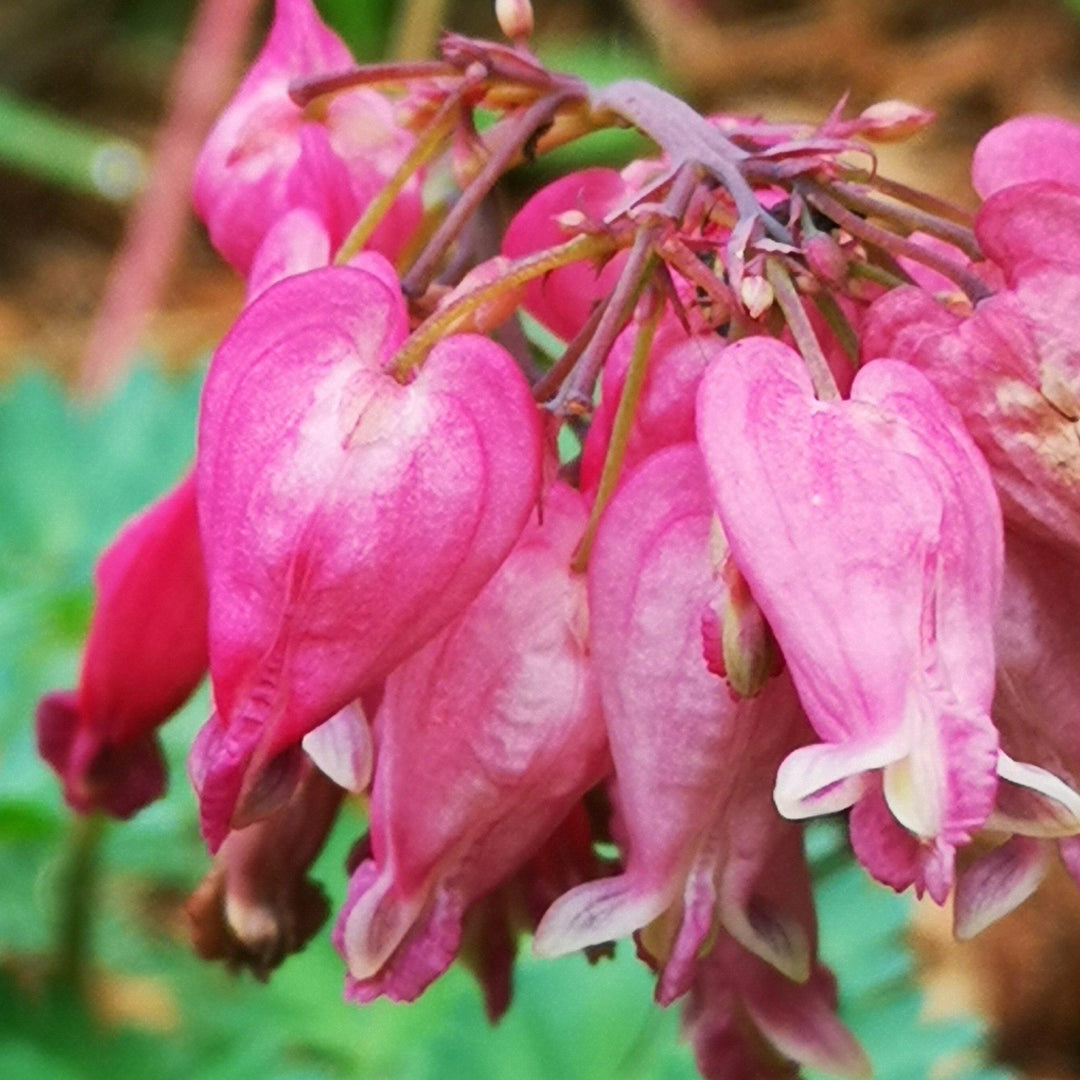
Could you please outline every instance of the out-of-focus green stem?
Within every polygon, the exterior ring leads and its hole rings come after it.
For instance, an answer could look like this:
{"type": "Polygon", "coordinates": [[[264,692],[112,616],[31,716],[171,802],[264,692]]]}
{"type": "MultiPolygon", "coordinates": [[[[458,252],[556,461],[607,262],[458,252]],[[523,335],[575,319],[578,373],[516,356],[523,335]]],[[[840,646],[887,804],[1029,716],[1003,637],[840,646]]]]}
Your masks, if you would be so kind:
{"type": "Polygon", "coordinates": [[[57,914],[56,941],[50,971],[50,987],[54,993],[66,996],[83,997],[86,991],[89,967],[93,918],[96,901],[100,846],[106,820],[101,815],[73,818],[57,890],[59,904],[57,914]]]}
{"type": "Polygon", "coordinates": [[[0,164],[76,191],[120,202],[130,199],[142,186],[145,176],[145,160],[142,151],[130,142],[58,116],[50,110],[27,102],[0,89],[0,164]]]}
{"type": "Polygon", "coordinates": [[[424,59],[430,56],[443,26],[447,0],[406,0],[400,7],[395,26],[392,54],[395,59],[404,60],[424,59]]]}

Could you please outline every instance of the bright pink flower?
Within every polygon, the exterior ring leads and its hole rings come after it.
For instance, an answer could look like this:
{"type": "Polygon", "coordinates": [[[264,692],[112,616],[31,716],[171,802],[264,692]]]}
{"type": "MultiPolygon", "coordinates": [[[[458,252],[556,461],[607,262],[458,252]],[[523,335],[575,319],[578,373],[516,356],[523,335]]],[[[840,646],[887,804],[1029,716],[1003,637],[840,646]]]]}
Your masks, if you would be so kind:
{"type": "Polygon", "coordinates": [[[953,854],[986,820],[993,806],[998,772],[1010,772],[989,716],[994,683],[993,624],[1002,564],[1001,515],[985,465],[957,417],[926,379],[908,365],[881,360],[861,369],[848,402],[817,402],[800,356],[776,342],[754,337],[732,345],[706,375],[699,395],[698,426],[716,504],[737,566],[744,574],[781,647],[803,704],[823,743],[792,752],[780,769],[775,792],[778,807],[788,816],[803,817],[852,807],[851,830],[856,853],[874,876],[898,889],[913,884],[942,903],[953,881],[953,854]]]}
{"type": "Polygon", "coordinates": [[[663,970],[656,996],[666,1004],[688,988],[697,954],[718,921],[738,941],[796,979],[808,976],[809,944],[799,914],[760,903],[758,886],[776,847],[798,828],[780,818],[771,802],[771,786],[781,759],[808,730],[787,676],[772,679],[757,696],[739,701],[706,662],[701,623],[726,586],[714,573],[716,538],[711,538],[712,508],[700,453],[692,442],[658,452],[629,477],[606,510],[591,555],[589,577],[592,641],[615,764],[621,823],[626,836],[627,864],[624,874],[579,886],[555,903],[541,923],[533,946],[540,955],[557,955],[628,935],[663,917],[652,950],[663,970]]]}
{"type": "Polygon", "coordinates": [[[398,1001],[414,999],[452,960],[459,945],[462,917],[471,903],[520,868],[609,765],[596,684],[588,655],[585,584],[568,566],[587,519],[582,498],[561,483],[546,491],[541,522],[531,523],[502,567],[460,617],[389,676],[375,725],[376,765],[371,811],[372,858],[357,869],[335,934],[349,970],[347,997],[363,1002],[384,994],[398,1001]]]}
{"type": "MultiPolygon", "coordinates": [[[[350,67],[353,60],[341,40],[321,22],[311,0],[277,0],[273,25],[261,53],[207,139],[196,167],[192,196],[197,212],[206,224],[213,244],[239,273],[246,275],[254,254],[266,232],[287,210],[302,206],[313,210],[327,227],[333,247],[339,245],[355,221],[410,149],[412,137],[396,124],[392,104],[374,90],[359,87],[334,97],[317,116],[297,107],[288,96],[289,83],[300,77],[327,74],[350,67]]],[[[420,202],[417,184],[407,187],[375,234],[369,246],[393,256],[420,220],[420,202]]]]}
{"type": "Polygon", "coordinates": [[[1049,180],[1080,186],[1080,126],[1058,117],[1029,115],[1010,119],[984,135],[974,151],[972,162],[972,182],[980,197],[986,200],[997,191],[1036,180],[1049,180]]]}
{"type": "MultiPolygon", "coordinates": [[[[544,187],[525,204],[508,226],[503,239],[502,253],[514,259],[570,240],[575,232],[560,226],[560,220],[565,214],[579,215],[594,227],[599,227],[608,212],[625,201],[629,188],[617,170],[596,167],[577,171],[544,187]]],[[[530,314],[560,338],[569,342],[585,323],[595,303],[612,293],[624,257],[614,257],[600,269],[587,262],[578,262],[555,270],[526,286],[524,306],[530,314]]]]}
{"type": "Polygon", "coordinates": [[[127,524],[101,556],[95,572],[97,598],[77,691],[50,693],[41,699],[37,712],[38,750],[62,778],[66,801],[81,814],[99,809],[124,819],[161,795],[166,783],[165,769],[154,731],[184,703],[205,675],[207,664],[207,613],[206,584],[197,525],[194,478],[190,476],[127,524]]]}
{"type": "Polygon", "coordinates": [[[464,334],[440,341],[407,386],[383,369],[407,333],[403,297],[373,274],[341,267],[314,271],[279,282],[247,308],[215,355],[205,386],[199,429],[198,496],[210,590],[210,656],[216,709],[193,749],[192,773],[201,797],[204,831],[213,848],[230,828],[245,825],[288,795],[298,762],[298,740],[377,683],[454,617],[477,595],[513,545],[535,501],[539,480],[540,428],[528,387],[510,356],[487,339],[464,334]]]}
{"type": "Polygon", "coordinates": [[[1058,839],[1068,869],[1080,882],[1080,798],[1075,790],[1080,784],[1080,634],[1076,614],[1080,600],[1080,562],[1063,557],[1059,549],[1013,531],[1006,534],[1006,565],[1002,600],[996,625],[997,681],[993,712],[1003,745],[1011,754],[1037,763],[1049,772],[1031,788],[1003,784],[989,825],[1017,835],[962,873],[957,888],[956,923],[958,935],[968,938],[1015,907],[1032,892],[1046,873],[1048,846],[1041,838],[1058,839]]]}

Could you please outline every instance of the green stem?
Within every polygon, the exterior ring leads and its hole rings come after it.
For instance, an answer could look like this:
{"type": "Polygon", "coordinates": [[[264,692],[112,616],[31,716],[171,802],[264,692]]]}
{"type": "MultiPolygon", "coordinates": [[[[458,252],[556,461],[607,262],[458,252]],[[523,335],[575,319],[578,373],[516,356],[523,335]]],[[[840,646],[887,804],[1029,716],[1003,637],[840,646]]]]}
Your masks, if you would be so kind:
{"type": "Polygon", "coordinates": [[[369,203],[335,255],[334,265],[344,265],[363,248],[411,177],[441,151],[454,128],[456,112],[460,103],[460,95],[453,94],[443,104],[407,156],[376,197],[369,203]]]}
{"type": "Polygon", "coordinates": [[[612,431],[591,513],[581,540],[574,553],[571,565],[576,572],[582,572],[586,569],[600,519],[618,484],[648,364],[649,355],[659,321],[664,309],[664,303],[654,295],[650,310],[642,321],[636,334],[632,354],[613,422],[612,431]]]}
{"type": "Polygon", "coordinates": [[[54,992],[65,996],[82,997],[86,994],[90,961],[92,927],[97,895],[100,848],[106,819],[99,814],[74,818],[69,835],[58,889],[59,903],[55,945],[49,980],[54,992]]]}
{"type": "Polygon", "coordinates": [[[625,245],[626,241],[608,234],[582,234],[563,244],[531,254],[511,264],[506,273],[497,280],[466,293],[445,308],[436,312],[426,320],[406,339],[387,369],[396,379],[404,383],[413,369],[421,364],[432,347],[453,330],[462,318],[489,301],[569,263],[591,259],[606,255],[625,245]]]}

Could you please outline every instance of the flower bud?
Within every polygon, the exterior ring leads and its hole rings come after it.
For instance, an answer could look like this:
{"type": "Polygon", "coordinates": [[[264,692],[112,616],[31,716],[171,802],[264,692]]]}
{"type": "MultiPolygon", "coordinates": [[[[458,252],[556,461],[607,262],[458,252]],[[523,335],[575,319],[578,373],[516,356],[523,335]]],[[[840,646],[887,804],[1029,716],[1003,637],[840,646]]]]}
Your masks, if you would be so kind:
{"type": "Polygon", "coordinates": [[[932,112],[900,100],[888,100],[871,105],[860,114],[860,133],[866,138],[881,142],[891,142],[902,141],[929,125],[935,118],[932,112]]]}
{"type": "Polygon", "coordinates": [[[741,299],[749,316],[754,319],[758,318],[770,308],[775,298],[773,288],[767,280],[758,276],[749,276],[743,279],[739,290],[741,299]]]}
{"type": "Polygon", "coordinates": [[[822,232],[816,232],[803,243],[803,253],[810,268],[819,279],[833,286],[839,286],[844,283],[847,277],[847,260],[840,246],[832,236],[822,232]]]}
{"type": "Polygon", "coordinates": [[[534,15],[530,0],[495,0],[495,14],[501,30],[508,39],[516,43],[526,40],[530,37],[534,27],[534,15]]]}

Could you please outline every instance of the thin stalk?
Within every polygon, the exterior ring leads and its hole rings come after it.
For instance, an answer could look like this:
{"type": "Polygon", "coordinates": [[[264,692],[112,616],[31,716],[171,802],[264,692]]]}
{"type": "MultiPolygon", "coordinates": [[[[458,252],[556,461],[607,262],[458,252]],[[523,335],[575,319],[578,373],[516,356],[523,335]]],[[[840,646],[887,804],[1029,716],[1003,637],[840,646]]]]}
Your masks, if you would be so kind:
{"type": "Polygon", "coordinates": [[[871,263],[852,261],[849,265],[849,272],[852,276],[861,277],[867,280],[892,288],[911,284],[911,282],[894,274],[885,268],[871,263]]]}
{"type": "MultiPolygon", "coordinates": [[[[575,365],[562,389],[551,404],[551,410],[564,415],[588,412],[591,408],[593,390],[600,370],[615,339],[632,314],[634,306],[655,266],[657,257],[655,251],[663,226],[658,223],[639,229],[614,290],[598,324],[596,332],[575,365]]],[[[678,171],[663,204],[664,215],[677,220],[683,216],[699,180],[698,167],[693,164],[685,164],[678,171]]]]}
{"type": "Polygon", "coordinates": [[[851,181],[872,187],[886,195],[965,227],[970,227],[974,216],[966,209],[932,194],[911,187],[898,181],[864,170],[852,170],[843,174],[851,181]]]}
{"type": "Polygon", "coordinates": [[[804,309],[799,295],[786,268],[778,258],[770,257],[765,260],[765,275],[770,284],[797,346],[806,364],[817,398],[823,401],[839,401],[841,396],[825,357],[804,309]]]}
{"type": "Polygon", "coordinates": [[[411,177],[421,168],[441,152],[455,127],[457,111],[460,105],[460,95],[455,93],[448,97],[414,145],[411,151],[378,194],[366,207],[335,255],[334,265],[344,265],[363,248],[411,177]]]}
{"type": "Polygon", "coordinates": [[[956,247],[974,260],[982,259],[982,252],[971,229],[944,219],[915,207],[886,203],[862,192],[852,185],[837,183],[830,186],[830,191],[838,201],[853,210],[880,218],[910,232],[918,230],[946,241],[956,247]]]}
{"type": "Polygon", "coordinates": [[[462,318],[490,300],[564,265],[609,254],[626,245],[626,241],[610,234],[588,234],[575,237],[563,244],[528,255],[512,263],[504,276],[495,281],[464,294],[455,301],[426,319],[406,340],[387,368],[398,381],[405,381],[412,370],[420,364],[433,346],[451,331],[462,318]]]}
{"type": "Polygon", "coordinates": [[[402,289],[406,296],[417,297],[425,291],[444,255],[481,202],[533,136],[550,121],[562,104],[570,98],[570,92],[561,91],[539,98],[510,121],[510,129],[450,211],[403,280],[402,289]]]}
{"type": "Polygon", "coordinates": [[[819,292],[813,296],[814,303],[839,342],[845,353],[856,367],[858,366],[859,350],[858,336],[844,312],[832,294],[828,292],[819,292]]]}
{"type": "Polygon", "coordinates": [[[76,817],[72,821],[58,893],[60,903],[56,933],[56,942],[50,972],[50,983],[56,992],[77,997],[85,997],[90,961],[91,933],[96,900],[100,845],[106,820],[99,813],[85,817],[76,817]]]}
{"type": "Polygon", "coordinates": [[[935,270],[956,283],[974,304],[993,293],[979,278],[959,263],[874,225],[849,210],[816,185],[805,185],[804,196],[813,206],[833,220],[851,235],[893,255],[904,255],[935,270]]]}
{"type": "Polygon", "coordinates": [[[571,568],[580,573],[586,569],[600,519],[618,484],[648,364],[648,360],[655,334],[664,306],[658,297],[654,296],[648,313],[641,323],[636,335],[628,369],[613,422],[612,431],[595,498],[585,530],[572,558],[571,568]]]}
{"type": "Polygon", "coordinates": [[[594,335],[607,305],[606,299],[596,305],[586,321],[555,362],[533,388],[533,398],[539,402],[545,402],[555,393],[563,381],[571,371],[587,345],[594,335]]]}
{"type": "Polygon", "coordinates": [[[415,80],[461,75],[460,69],[446,62],[440,61],[391,62],[366,65],[333,74],[298,79],[290,83],[288,92],[291,99],[299,108],[306,108],[320,98],[361,86],[403,83],[415,80]]]}

